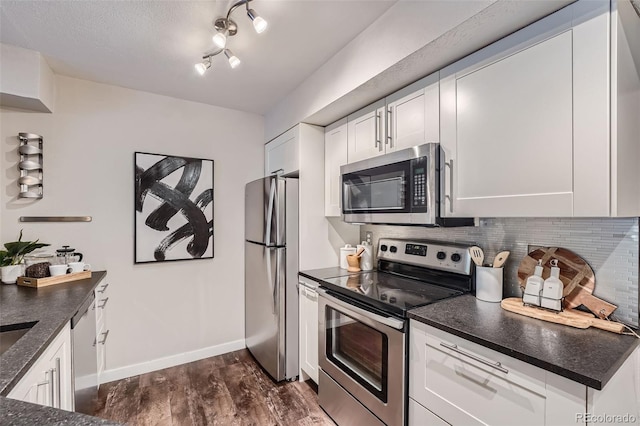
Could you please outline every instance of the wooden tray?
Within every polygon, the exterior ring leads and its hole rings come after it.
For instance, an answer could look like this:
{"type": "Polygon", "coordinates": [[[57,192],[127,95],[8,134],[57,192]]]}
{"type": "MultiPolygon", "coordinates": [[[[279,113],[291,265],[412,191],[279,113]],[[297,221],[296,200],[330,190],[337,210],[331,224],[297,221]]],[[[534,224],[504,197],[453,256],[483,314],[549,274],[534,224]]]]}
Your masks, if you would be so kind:
{"type": "Polygon", "coordinates": [[[595,276],[593,270],[583,258],[567,249],[555,247],[541,248],[533,251],[523,258],[518,269],[518,281],[522,288],[528,276],[532,275],[540,259],[542,261],[543,271],[542,277],[546,280],[550,275],[551,259],[557,259],[560,270],[560,278],[564,286],[563,296],[565,297],[564,306],[568,308],[574,308],[582,304],[597,316],[603,319],[609,316],[618,307],[592,295],[595,285],[595,276]]]}
{"type": "Polygon", "coordinates": [[[18,279],[17,284],[23,286],[37,288],[53,285],[59,284],[67,282],[91,278],[92,274],[91,271],[84,271],[82,272],[74,273],[51,277],[40,278],[20,277],[18,279]]]}
{"type": "Polygon", "coordinates": [[[501,301],[501,307],[505,310],[526,316],[550,322],[567,325],[572,327],[584,329],[591,327],[598,328],[619,334],[622,334],[624,330],[624,325],[617,322],[599,319],[586,312],[582,312],[571,309],[567,309],[561,312],[553,312],[540,308],[523,305],[522,298],[508,298],[501,301]]]}

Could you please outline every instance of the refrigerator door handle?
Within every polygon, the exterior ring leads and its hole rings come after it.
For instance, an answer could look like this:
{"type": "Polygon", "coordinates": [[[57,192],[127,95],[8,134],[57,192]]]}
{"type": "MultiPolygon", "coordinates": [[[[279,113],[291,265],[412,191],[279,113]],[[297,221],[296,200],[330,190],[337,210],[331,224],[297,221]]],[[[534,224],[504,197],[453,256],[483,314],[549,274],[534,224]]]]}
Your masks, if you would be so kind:
{"type": "MultiPolygon", "coordinates": [[[[275,294],[277,284],[278,283],[274,284],[273,279],[273,272],[271,261],[271,256],[272,252],[269,248],[265,248],[266,252],[266,269],[268,281],[272,294],[275,294]]],[[[275,304],[275,295],[274,297],[274,302],[272,305],[272,313],[274,314],[276,313],[275,304]]]]}
{"type": "Polygon", "coordinates": [[[271,232],[273,216],[274,211],[274,207],[276,192],[277,178],[271,179],[269,202],[266,229],[265,234],[265,238],[264,240],[266,245],[269,246],[271,245],[271,232]]]}
{"type": "Polygon", "coordinates": [[[281,316],[281,313],[279,313],[279,300],[281,279],[280,274],[281,264],[280,259],[280,255],[281,251],[279,248],[276,252],[276,275],[275,273],[276,278],[275,285],[273,291],[273,305],[274,313],[278,313],[279,316],[281,316]]]}

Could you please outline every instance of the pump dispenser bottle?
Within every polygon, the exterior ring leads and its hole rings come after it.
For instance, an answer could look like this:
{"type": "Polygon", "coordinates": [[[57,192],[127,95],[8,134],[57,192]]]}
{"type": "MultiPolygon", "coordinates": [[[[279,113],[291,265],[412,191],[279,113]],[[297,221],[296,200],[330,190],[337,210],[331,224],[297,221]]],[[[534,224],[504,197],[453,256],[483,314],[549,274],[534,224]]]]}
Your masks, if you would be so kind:
{"type": "Polygon", "coordinates": [[[541,260],[539,260],[537,265],[534,270],[534,274],[528,277],[526,281],[525,289],[523,297],[523,303],[536,306],[541,306],[541,294],[543,289],[544,281],[542,277],[543,268],[541,260]]]}

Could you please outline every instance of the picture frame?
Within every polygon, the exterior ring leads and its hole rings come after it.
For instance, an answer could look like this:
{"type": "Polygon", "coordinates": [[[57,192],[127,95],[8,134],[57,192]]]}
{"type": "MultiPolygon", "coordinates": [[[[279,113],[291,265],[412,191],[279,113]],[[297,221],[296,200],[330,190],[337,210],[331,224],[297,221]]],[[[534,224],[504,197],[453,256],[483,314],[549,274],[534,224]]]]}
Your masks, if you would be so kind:
{"type": "Polygon", "coordinates": [[[214,255],[213,209],[214,201],[214,160],[143,152],[134,152],[134,264],[201,259],[212,259],[214,255]]]}

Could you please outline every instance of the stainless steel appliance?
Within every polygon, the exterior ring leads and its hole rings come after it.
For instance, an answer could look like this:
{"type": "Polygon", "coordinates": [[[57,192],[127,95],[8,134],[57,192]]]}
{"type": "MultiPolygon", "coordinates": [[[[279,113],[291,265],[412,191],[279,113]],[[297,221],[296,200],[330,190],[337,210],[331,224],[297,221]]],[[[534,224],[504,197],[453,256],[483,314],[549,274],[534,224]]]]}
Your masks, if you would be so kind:
{"type": "Polygon", "coordinates": [[[71,319],[72,339],[72,362],[74,393],[74,411],[90,414],[94,414],[93,401],[98,392],[97,371],[96,320],[95,313],[95,300],[93,292],[87,300],[71,319]]]}
{"type": "Polygon", "coordinates": [[[440,215],[441,172],[440,159],[440,146],[436,143],[425,144],[345,165],[341,167],[341,203],[343,221],[351,223],[392,224],[430,226],[458,226],[473,225],[473,218],[445,218],[440,215]]]}
{"type": "Polygon", "coordinates": [[[261,366],[277,381],[295,378],[298,374],[298,295],[296,286],[298,270],[298,179],[271,176],[248,183],[245,189],[245,334],[246,346],[261,366]]]}
{"type": "Polygon", "coordinates": [[[320,405],[340,425],[362,424],[373,425],[405,425],[407,420],[408,310],[420,306],[473,291],[472,264],[467,245],[451,244],[439,242],[380,239],[378,250],[378,271],[364,272],[322,280],[318,289],[319,313],[319,384],[318,389],[320,405]]]}

